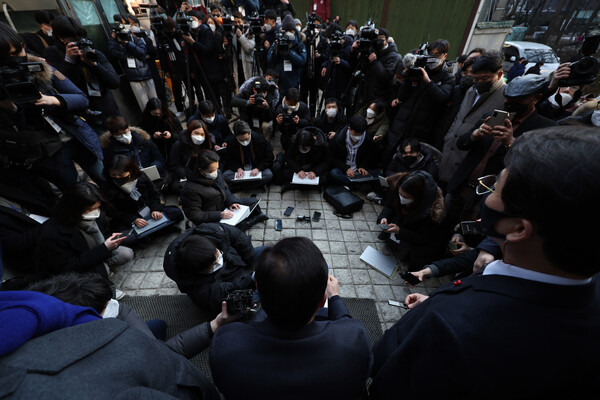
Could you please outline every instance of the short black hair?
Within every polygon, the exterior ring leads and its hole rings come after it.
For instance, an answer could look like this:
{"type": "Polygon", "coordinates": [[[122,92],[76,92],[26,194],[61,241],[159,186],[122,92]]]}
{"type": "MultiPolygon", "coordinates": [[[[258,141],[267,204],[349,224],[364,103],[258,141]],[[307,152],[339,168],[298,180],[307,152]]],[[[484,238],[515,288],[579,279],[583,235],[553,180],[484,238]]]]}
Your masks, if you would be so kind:
{"type": "Polygon", "coordinates": [[[366,119],[363,117],[357,114],[355,114],[350,118],[349,123],[349,128],[354,131],[361,134],[366,131],[367,125],[366,119]]]}
{"type": "Polygon", "coordinates": [[[462,70],[464,71],[465,70],[469,68],[467,67],[473,66],[475,62],[481,56],[476,56],[478,57],[472,57],[466,60],[463,64],[462,70]]]}
{"type": "Polygon", "coordinates": [[[385,111],[386,107],[386,103],[382,101],[375,101],[373,102],[375,105],[375,109],[374,111],[378,114],[379,114],[384,111],[385,111]]]}
{"type": "Polygon", "coordinates": [[[304,147],[310,147],[314,145],[315,143],[315,139],[312,133],[309,129],[303,129],[296,134],[294,139],[296,145],[304,147]]]}
{"type": "Polygon", "coordinates": [[[100,190],[95,184],[88,182],[77,182],[66,189],[54,207],[54,212],[57,219],[62,223],[68,226],[76,226],[81,222],[83,212],[88,208],[98,202],[105,202],[106,198],[100,190]]]}
{"type": "Polygon", "coordinates": [[[300,100],[300,93],[298,89],[293,87],[291,88],[289,88],[286,93],[286,100],[290,100],[292,101],[299,102],[300,100]]]}
{"type": "Polygon", "coordinates": [[[480,53],[482,55],[486,54],[487,52],[485,48],[484,48],[479,47],[475,48],[470,51],[469,51],[468,55],[470,55],[474,53],[480,53]]]}
{"type": "Polygon", "coordinates": [[[0,57],[5,58],[9,57],[11,47],[20,52],[24,45],[23,41],[16,31],[11,28],[7,23],[0,22],[0,57]]]}
{"type": "Polygon", "coordinates": [[[277,79],[281,78],[280,77],[280,75],[278,71],[272,68],[268,68],[266,71],[265,76],[267,75],[275,77],[277,79]]]}
{"type": "Polygon", "coordinates": [[[99,315],[103,312],[108,302],[112,297],[112,291],[108,282],[100,275],[96,273],[82,273],[71,272],[63,274],[57,275],[51,277],[34,283],[29,286],[26,290],[40,292],[52,296],[62,301],[73,305],[93,308],[99,315]]]}
{"type": "Polygon", "coordinates": [[[52,12],[47,10],[39,10],[34,13],[34,18],[38,24],[51,24],[54,18],[54,16],[52,12]]]}
{"type": "Polygon", "coordinates": [[[379,28],[378,31],[378,35],[384,35],[388,40],[389,36],[390,36],[388,31],[386,30],[388,29],[383,28],[379,28]]]}
{"type": "Polygon", "coordinates": [[[138,179],[142,174],[140,169],[133,159],[124,154],[117,154],[110,160],[108,160],[107,169],[105,166],[105,170],[109,175],[109,177],[111,172],[116,172],[120,175],[129,171],[131,180],[138,179]]]}
{"type": "Polygon", "coordinates": [[[494,51],[490,51],[478,57],[474,57],[474,62],[472,68],[472,73],[487,72],[495,73],[503,69],[503,59],[502,55],[498,52],[494,51]]]}
{"type": "Polygon", "coordinates": [[[207,115],[211,114],[215,112],[215,108],[213,103],[209,100],[201,100],[198,105],[198,109],[201,115],[207,115]]]}
{"type": "Polygon", "coordinates": [[[192,159],[193,169],[199,169],[206,170],[211,164],[215,162],[219,162],[219,157],[217,153],[211,150],[204,149],[199,151],[197,156],[192,159]]]}
{"type": "Polygon", "coordinates": [[[338,99],[334,97],[330,97],[325,99],[325,106],[335,103],[339,110],[340,106],[341,107],[340,103],[338,99]]]}
{"type": "Polygon", "coordinates": [[[277,14],[275,10],[271,9],[267,9],[264,13],[264,19],[269,19],[276,20],[277,18],[277,14]]]}
{"type": "Polygon", "coordinates": [[[319,248],[309,239],[302,237],[293,237],[281,240],[271,247],[264,250],[259,257],[256,264],[255,278],[262,306],[270,320],[276,325],[285,329],[292,330],[300,329],[308,323],[317,310],[326,290],[328,277],[328,269],[327,264],[319,248]]]}
{"type": "Polygon", "coordinates": [[[444,54],[449,52],[449,50],[450,46],[448,41],[444,39],[437,39],[431,43],[427,46],[427,50],[430,54],[432,50],[437,49],[439,53],[440,53],[444,54]]]}
{"type": "Polygon", "coordinates": [[[359,28],[359,25],[357,21],[355,20],[350,20],[346,23],[345,28],[348,28],[349,25],[352,25],[356,27],[357,28],[359,28]]]}
{"type": "Polygon", "coordinates": [[[238,136],[243,135],[247,133],[251,134],[251,129],[249,125],[246,121],[240,120],[239,120],[234,123],[233,130],[235,136],[238,136]]]}
{"type": "Polygon", "coordinates": [[[467,59],[467,55],[465,54],[461,54],[463,55],[458,56],[456,60],[457,63],[464,63],[467,59]]]}
{"type": "Polygon", "coordinates": [[[419,140],[415,137],[408,137],[404,139],[403,139],[400,144],[398,149],[400,153],[404,153],[404,149],[408,146],[412,147],[411,148],[411,151],[415,151],[420,152],[421,150],[421,145],[419,140]]]}
{"type": "Polygon", "coordinates": [[[178,271],[184,271],[192,274],[197,271],[205,271],[211,267],[216,260],[215,254],[216,246],[211,240],[199,234],[192,233],[189,236],[182,240],[175,253],[175,260],[178,271]]]}
{"type": "Polygon", "coordinates": [[[600,186],[596,183],[600,172],[600,136],[597,128],[574,126],[559,126],[531,131],[516,138],[505,158],[505,165],[508,175],[501,194],[506,213],[524,218],[535,224],[543,241],[542,246],[544,252],[552,264],[563,271],[585,277],[589,277],[600,272],[600,263],[590,261],[596,258],[597,235],[588,233],[600,224],[600,215],[597,211],[597,201],[600,197],[600,186]]]}
{"type": "Polygon", "coordinates": [[[65,39],[74,39],[82,37],[87,37],[87,31],[85,27],[78,21],[72,17],[64,16],[57,16],[52,22],[53,35],[65,39]]]}

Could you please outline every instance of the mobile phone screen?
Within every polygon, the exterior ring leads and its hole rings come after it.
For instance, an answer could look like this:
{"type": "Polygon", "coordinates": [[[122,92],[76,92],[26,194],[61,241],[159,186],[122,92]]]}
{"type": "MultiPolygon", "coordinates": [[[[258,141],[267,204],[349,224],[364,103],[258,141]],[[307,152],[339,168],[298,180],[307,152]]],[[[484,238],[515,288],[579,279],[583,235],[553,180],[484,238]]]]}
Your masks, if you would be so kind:
{"type": "Polygon", "coordinates": [[[287,207],[284,213],[285,216],[290,216],[294,209],[294,207],[287,207]]]}
{"type": "Polygon", "coordinates": [[[275,222],[275,230],[280,231],[282,230],[282,220],[280,219],[276,219],[275,222]]]}

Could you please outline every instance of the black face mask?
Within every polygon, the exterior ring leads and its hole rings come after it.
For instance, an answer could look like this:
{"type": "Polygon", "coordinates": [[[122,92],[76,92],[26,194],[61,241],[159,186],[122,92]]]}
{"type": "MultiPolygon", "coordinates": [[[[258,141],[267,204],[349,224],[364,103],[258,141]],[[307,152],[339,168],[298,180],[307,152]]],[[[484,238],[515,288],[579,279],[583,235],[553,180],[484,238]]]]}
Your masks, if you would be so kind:
{"type": "Polygon", "coordinates": [[[483,94],[489,92],[493,86],[494,82],[493,81],[491,82],[482,82],[474,83],[474,86],[479,94],[483,94]]]}
{"type": "Polygon", "coordinates": [[[460,83],[460,87],[465,90],[469,89],[472,85],[473,87],[473,77],[469,75],[462,77],[460,83]]]}
{"type": "Polygon", "coordinates": [[[121,186],[129,182],[130,178],[129,176],[127,177],[117,178],[113,178],[114,182],[118,185],[121,186]]]}
{"type": "Polygon", "coordinates": [[[417,161],[417,156],[403,156],[402,158],[405,164],[409,166],[413,164],[417,161]]]}
{"type": "Polygon", "coordinates": [[[486,198],[490,195],[496,195],[490,192],[491,193],[486,194],[481,201],[480,215],[481,217],[481,226],[485,234],[488,236],[504,240],[506,239],[506,235],[497,232],[494,228],[495,223],[500,220],[505,218],[509,218],[513,217],[513,216],[503,211],[498,211],[488,207],[485,203],[486,198]]]}
{"type": "Polygon", "coordinates": [[[515,113],[516,117],[521,116],[525,114],[529,111],[529,105],[527,104],[523,104],[515,102],[506,102],[504,106],[504,110],[508,112],[515,113]]]}
{"type": "Polygon", "coordinates": [[[377,51],[379,51],[383,49],[384,45],[384,40],[382,39],[377,39],[376,42],[375,47],[377,51]]]}

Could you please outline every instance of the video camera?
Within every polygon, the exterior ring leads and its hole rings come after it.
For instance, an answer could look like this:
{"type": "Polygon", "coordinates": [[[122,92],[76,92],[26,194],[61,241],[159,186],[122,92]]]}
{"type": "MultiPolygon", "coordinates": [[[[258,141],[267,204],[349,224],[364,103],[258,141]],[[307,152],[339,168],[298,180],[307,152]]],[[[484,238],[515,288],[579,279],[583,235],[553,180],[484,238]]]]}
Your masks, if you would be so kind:
{"type": "Polygon", "coordinates": [[[372,53],[375,51],[375,43],[377,39],[378,35],[376,30],[372,19],[369,19],[360,29],[359,33],[358,46],[359,53],[364,57],[368,57],[372,53]]]}
{"type": "Polygon", "coordinates": [[[234,29],[233,20],[233,16],[226,14],[222,16],[222,21],[221,25],[223,36],[224,37],[230,40],[233,36],[234,29]]]}
{"type": "Polygon", "coordinates": [[[590,84],[594,82],[600,70],[600,63],[596,58],[592,56],[597,50],[600,43],[600,28],[594,28],[586,32],[585,39],[582,45],[581,52],[584,56],[580,59],[570,64],[570,74],[568,78],[559,80],[559,87],[578,86],[582,86],[590,84]]]}
{"type": "Polygon", "coordinates": [[[279,52],[285,53],[289,52],[290,48],[290,41],[286,34],[282,32],[279,32],[276,37],[275,43],[276,47],[276,50],[279,52]]]}
{"type": "Polygon", "coordinates": [[[40,91],[34,83],[35,79],[33,73],[43,71],[43,65],[39,62],[26,62],[15,66],[0,66],[0,100],[9,99],[16,103],[25,103],[32,102],[41,98],[40,91]]]}
{"type": "Polygon", "coordinates": [[[149,17],[151,25],[151,29],[152,29],[159,32],[163,30],[164,22],[167,18],[168,17],[164,14],[159,13],[156,9],[152,9],[150,12],[149,17]]]}
{"type": "Polygon", "coordinates": [[[337,57],[341,54],[342,50],[342,45],[343,35],[340,31],[336,31],[331,34],[331,35],[329,39],[330,51],[331,57],[337,57]]]}
{"type": "MultiPolygon", "coordinates": [[[[252,34],[256,37],[260,36],[262,32],[262,28],[264,21],[264,15],[260,15],[255,11],[250,16],[249,15],[247,19],[249,22],[249,29],[252,34]]],[[[258,39],[256,42],[258,43],[258,39]]]]}
{"type": "Polygon", "coordinates": [[[120,42],[125,42],[130,41],[132,40],[130,28],[125,25],[121,24],[117,24],[112,30],[115,34],[116,36],[116,40],[120,42]]]}
{"type": "Polygon", "coordinates": [[[316,14],[314,11],[310,14],[306,13],[307,22],[306,27],[306,34],[307,38],[311,38],[315,36],[316,32],[316,29],[315,31],[317,25],[315,21],[316,21],[316,14]]]}
{"type": "Polygon", "coordinates": [[[258,304],[258,299],[255,299],[255,290],[251,289],[244,289],[242,290],[234,290],[228,294],[225,300],[227,304],[227,311],[229,315],[233,315],[242,314],[244,317],[251,313],[255,313],[260,307],[258,304]]]}
{"type": "Polygon", "coordinates": [[[189,36],[190,34],[191,27],[190,26],[192,19],[183,12],[179,10],[176,14],[176,19],[175,17],[176,24],[176,28],[180,30],[183,35],[189,36]]]}
{"type": "Polygon", "coordinates": [[[427,60],[430,58],[428,55],[416,54],[416,59],[412,67],[408,68],[408,69],[405,75],[405,79],[412,81],[419,81],[422,76],[422,71],[418,68],[425,68],[427,64],[427,60]]]}
{"type": "Polygon", "coordinates": [[[85,59],[89,60],[91,62],[98,62],[98,55],[94,51],[94,46],[93,42],[89,39],[84,37],[80,37],[75,43],[79,50],[81,50],[83,55],[85,59]]]}

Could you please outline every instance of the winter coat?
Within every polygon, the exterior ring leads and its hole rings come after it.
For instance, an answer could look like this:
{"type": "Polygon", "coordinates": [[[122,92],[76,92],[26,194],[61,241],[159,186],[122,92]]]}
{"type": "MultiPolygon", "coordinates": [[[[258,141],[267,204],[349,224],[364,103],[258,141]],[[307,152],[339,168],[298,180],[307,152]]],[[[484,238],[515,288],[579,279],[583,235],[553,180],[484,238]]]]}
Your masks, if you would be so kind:
{"type": "Polygon", "coordinates": [[[167,248],[163,264],[166,275],[176,282],[180,291],[187,294],[201,310],[208,309],[213,316],[221,311],[221,303],[230,291],[253,288],[255,285],[251,276],[254,251],[250,238],[240,230],[227,224],[211,223],[206,223],[187,231],[176,238],[167,248]],[[223,253],[223,268],[209,274],[203,273],[195,269],[191,270],[182,265],[177,265],[176,254],[182,242],[194,234],[207,238],[223,253]]]}
{"type": "MultiPolygon", "coordinates": [[[[350,167],[346,163],[347,154],[346,142],[348,131],[347,127],[341,129],[330,143],[330,152],[331,156],[330,161],[331,168],[338,168],[344,172],[350,167]]],[[[374,151],[374,145],[371,138],[367,135],[365,135],[364,141],[358,150],[356,158],[356,168],[370,169],[374,164],[374,158],[381,156],[374,151]]]]}
{"type": "Polygon", "coordinates": [[[146,59],[147,51],[145,40],[134,37],[127,43],[121,43],[111,38],[109,41],[109,55],[114,59],[118,61],[124,73],[125,79],[130,82],[137,82],[152,79],[152,75],[146,59]],[[135,67],[129,65],[128,59],[133,60],[135,67]]]}
{"type": "Polygon", "coordinates": [[[222,60],[219,57],[220,49],[222,46],[222,41],[219,33],[213,33],[206,23],[199,26],[197,34],[197,40],[192,44],[192,48],[201,64],[206,78],[209,82],[220,81],[224,80],[224,68],[222,60]]]}
{"type": "MultiPolygon", "coordinates": [[[[299,146],[297,138],[299,138],[298,133],[291,139],[291,144],[283,156],[283,172],[284,176],[290,176],[301,171],[310,172],[315,172],[316,176],[321,176],[329,172],[330,166],[328,145],[327,144],[326,139],[319,145],[315,143],[308,153],[304,154],[299,151],[299,146]]],[[[309,129],[316,129],[314,128],[306,128],[309,129]]]]}
{"type": "Polygon", "coordinates": [[[152,142],[149,134],[140,128],[136,127],[130,127],[132,137],[132,141],[129,145],[119,142],[108,132],[104,133],[100,138],[101,145],[104,153],[105,167],[107,167],[115,155],[125,155],[132,159],[137,164],[140,169],[155,165],[162,174],[164,173],[164,160],[157,146],[152,142]]]}
{"type": "Polygon", "coordinates": [[[250,164],[252,168],[256,168],[262,171],[272,167],[274,158],[272,145],[262,135],[252,132],[250,144],[247,146],[252,154],[251,159],[247,159],[244,148],[237,140],[236,136],[231,136],[227,142],[227,151],[225,159],[222,165],[222,171],[232,170],[235,171],[240,168],[243,169],[246,164],[250,164]]]}
{"type": "Polygon", "coordinates": [[[224,180],[222,173],[218,170],[218,175],[215,180],[204,177],[199,171],[192,171],[189,167],[186,171],[187,181],[181,190],[180,195],[181,206],[186,217],[188,219],[196,225],[208,222],[217,222],[221,220],[221,212],[227,207],[239,201],[230,191],[224,180]]]}
{"type": "Polygon", "coordinates": [[[289,88],[298,88],[300,84],[301,74],[301,70],[305,67],[307,59],[307,52],[304,44],[302,43],[300,33],[296,30],[296,41],[290,44],[290,49],[288,54],[282,54],[276,50],[277,46],[272,44],[268,51],[267,57],[268,65],[278,72],[279,76],[279,87],[280,95],[284,96],[289,88]],[[284,71],[284,65],[287,60],[290,64],[293,70],[289,71],[284,71]]]}
{"type": "Polygon", "coordinates": [[[321,129],[324,134],[327,135],[331,132],[337,133],[341,128],[347,125],[348,118],[342,111],[341,109],[338,109],[338,113],[337,113],[335,118],[330,122],[326,114],[325,110],[322,111],[318,118],[315,119],[313,125],[321,129]]]}
{"type": "Polygon", "coordinates": [[[423,158],[416,163],[416,165],[407,165],[403,159],[401,152],[395,154],[391,163],[387,167],[384,174],[386,177],[401,172],[411,172],[417,170],[422,170],[428,172],[437,181],[439,173],[438,163],[435,159],[432,150],[422,146],[421,151],[423,158]]]}
{"type": "Polygon", "coordinates": [[[187,123],[190,124],[190,122],[194,120],[198,120],[203,121],[206,125],[213,139],[213,144],[221,146],[224,142],[228,140],[233,134],[226,118],[222,115],[215,111],[215,118],[212,123],[208,123],[207,121],[203,120],[198,109],[196,109],[195,113],[188,119],[187,123]]]}

